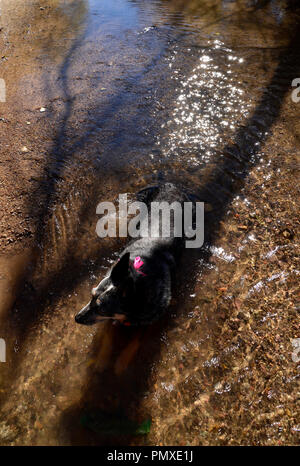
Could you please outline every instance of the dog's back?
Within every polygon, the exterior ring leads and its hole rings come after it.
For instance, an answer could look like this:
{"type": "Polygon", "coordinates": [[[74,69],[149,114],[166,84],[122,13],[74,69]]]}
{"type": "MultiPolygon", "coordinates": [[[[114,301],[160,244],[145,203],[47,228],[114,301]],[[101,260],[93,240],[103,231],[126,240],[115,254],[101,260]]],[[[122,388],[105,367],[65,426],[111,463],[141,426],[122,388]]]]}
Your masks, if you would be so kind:
{"type": "Polygon", "coordinates": [[[139,192],[137,196],[138,200],[147,204],[149,215],[149,234],[132,240],[108,274],[93,291],[93,297],[90,303],[81,310],[76,317],[77,323],[90,324],[107,319],[118,320],[128,324],[135,325],[147,324],[159,319],[168,307],[171,299],[171,284],[174,271],[184,244],[183,234],[178,235],[176,229],[182,221],[180,215],[176,224],[175,214],[170,216],[170,207],[181,209],[188,198],[181,190],[171,183],[166,183],[159,186],[146,188],[139,192]],[[163,222],[159,207],[168,209],[170,227],[167,236],[165,234],[163,222]],[[158,210],[153,209],[154,205],[158,210]]]}

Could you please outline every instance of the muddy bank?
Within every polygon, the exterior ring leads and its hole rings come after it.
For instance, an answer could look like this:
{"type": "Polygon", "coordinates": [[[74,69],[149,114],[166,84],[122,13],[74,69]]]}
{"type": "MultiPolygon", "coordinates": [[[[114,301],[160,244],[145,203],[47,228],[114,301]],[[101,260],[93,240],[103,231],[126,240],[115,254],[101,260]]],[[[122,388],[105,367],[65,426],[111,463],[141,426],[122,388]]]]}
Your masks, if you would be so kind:
{"type": "Polygon", "coordinates": [[[0,336],[7,341],[7,363],[0,365],[1,445],[145,444],[180,445],[293,445],[299,443],[299,365],[292,358],[293,340],[299,337],[299,259],[298,254],[299,199],[297,165],[300,149],[299,104],[291,102],[291,80],[300,75],[298,10],[292,2],[266,2],[262,8],[241,2],[225,2],[135,1],[62,1],[1,2],[1,75],[7,83],[7,102],[0,104],[1,115],[0,196],[1,282],[0,336]],[[123,244],[118,240],[99,240],[95,233],[97,202],[116,199],[120,193],[132,193],[161,179],[175,182],[207,202],[205,247],[184,258],[170,314],[164,321],[144,331],[114,329],[108,325],[85,329],[74,324],[74,314],[88,300],[91,288],[105,273],[123,244]],[[100,408],[113,416],[120,411],[137,422],[152,417],[150,434],[136,437],[131,435],[106,436],[81,426],[82,415],[100,408]]]}

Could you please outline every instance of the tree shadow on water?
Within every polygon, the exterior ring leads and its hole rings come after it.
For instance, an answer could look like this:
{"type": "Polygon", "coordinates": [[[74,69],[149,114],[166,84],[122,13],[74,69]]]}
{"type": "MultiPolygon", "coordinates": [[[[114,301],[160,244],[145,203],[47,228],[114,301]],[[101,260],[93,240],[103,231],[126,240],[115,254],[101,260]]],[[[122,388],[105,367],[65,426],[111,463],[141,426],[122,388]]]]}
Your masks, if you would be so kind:
{"type": "MultiPolygon", "coordinates": [[[[145,414],[140,411],[141,402],[151,382],[151,371],[160,356],[162,335],[175,323],[167,316],[161,322],[144,329],[117,327],[106,325],[105,330],[96,336],[93,344],[94,362],[87,371],[86,381],[80,401],[62,414],[60,421],[60,443],[74,444],[127,444],[137,441],[133,433],[115,434],[93,431],[93,426],[84,426],[80,423],[86,414],[97,409],[112,416],[123,413],[126,418],[142,421],[145,414]]],[[[288,47],[279,56],[278,65],[253,114],[246,124],[238,129],[234,143],[224,148],[222,159],[208,182],[204,182],[196,194],[199,198],[213,205],[213,212],[206,216],[206,242],[213,242],[220,224],[229,204],[242,187],[249,170],[258,161],[260,147],[266,139],[265,133],[269,131],[279,116],[283,100],[291,88],[291,81],[300,74],[300,64],[299,53],[296,48],[300,40],[298,27],[288,47]]],[[[81,281],[86,278],[88,267],[73,258],[73,249],[77,245],[68,245],[68,249],[57,270],[48,279],[36,298],[23,302],[21,319],[12,321],[16,325],[18,338],[24,344],[28,330],[37,317],[44,311],[49,289],[55,289],[56,300],[66,291],[70,292],[81,281]],[[33,312],[33,308],[38,308],[38,312],[33,312]]],[[[68,149],[68,153],[64,152],[67,123],[72,112],[72,100],[68,91],[67,72],[71,61],[72,51],[61,68],[62,82],[65,89],[66,105],[63,122],[53,147],[54,158],[45,182],[51,182],[47,187],[45,208],[41,214],[40,225],[37,241],[42,243],[45,233],[42,227],[54,197],[56,188],[53,173],[59,178],[65,163],[75,150],[83,149],[92,137],[92,130],[80,136],[76,144],[68,149]]],[[[191,277],[191,270],[197,270],[189,265],[204,255],[207,260],[208,253],[201,251],[196,252],[187,250],[177,278],[180,287],[180,298],[176,307],[170,311],[180,314],[180,303],[184,301],[184,277],[188,275],[193,283],[195,277],[191,277]]],[[[98,115],[98,119],[109,124],[113,112],[125,103],[121,91],[112,100],[111,105],[98,115]]],[[[92,214],[84,203],[78,215],[81,223],[92,214]]],[[[103,168],[102,176],[114,178],[116,183],[120,183],[113,170],[103,168]]],[[[89,201],[95,200],[98,192],[96,188],[89,201]]],[[[134,115],[133,124],[138,124],[138,115],[134,115]]],[[[136,78],[137,85],[142,79],[143,73],[136,78]]],[[[160,55],[151,63],[154,67],[160,55]]],[[[105,255],[110,254],[112,248],[105,251],[105,255]]],[[[19,302],[25,296],[21,292],[19,302]]],[[[104,253],[104,249],[99,251],[99,256],[104,253]]],[[[34,196],[31,207],[34,208],[34,196]]],[[[94,270],[99,268],[101,260],[94,270]]],[[[23,361],[20,355],[18,362],[23,361]]]]}
{"type": "MultiPolygon", "coordinates": [[[[85,16],[76,30],[76,35],[59,68],[57,80],[60,84],[62,100],[64,104],[62,113],[58,115],[53,113],[52,126],[57,127],[56,136],[53,142],[49,157],[49,161],[45,166],[44,175],[38,187],[31,195],[28,207],[29,213],[33,218],[37,218],[37,199],[43,198],[42,207],[39,212],[36,232],[33,243],[37,251],[33,256],[19,289],[13,309],[7,316],[7,327],[13,335],[21,350],[26,341],[29,330],[37,319],[41,317],[46,309],[50,290],[52,296],[51,301],[54,305],[66,291],[72,292],[78,284],[88,277],[90,271],[88,266],[90,259],[94,261],[94,274],[98,273],[102,264],[102,258],[111,255],[116,246],[115,242],[109,245],[99,245],[99,239],[95,236],[94,240],[93,255],[87,261],[79,261],[74,253],[85,232],[84,226],[86,221],[95,215],[95,208],[101,196],[101,184],[102,180],[110,180],[110,184],[117,187],[114,191],[120,191],[122,171],[122,164],[117,160],[110,164],[105,160],[101,160],[96,164],[94,160],[88,160],[94,177],[88,188],[88,195],[77,208],[78,228],[75,244],[72,238],[68,240],[64,254],[59,260],[55,269],[43,281],[43,285],[34,290],[31,283],[34,279],[34,275],[43,259],[42,252],[49,234],[48,220],[52,216],[60,181],[63,177],[67,164],[72,162],[74,154],[82,152],[87,148],[99,152],[102,146],[95,147],[94,135],[104,128],[108,127],[112,133],[112,139],[120,144],[126,130],[125,123],[114,122],[115,113],[127,107],[130,94],[125,92],[123,87],[119,86],[116,92],[105,104],[98,108],[98,102],[92,102],[86,110],[87,118],[89,122],[88,128],[73,128],[70,122],[74,109],[75,102],[70,87],[70,70],[75,55],[86,39],[89,32],[85,16]],[[90,123],[89,115],[93,116],[90,123]],[[99,179],[94,175],[99,173],[99,179]]],[[[147,72],[156,66],[161,59],[168,44],[167,40],[146,65],[144,69],[134,72],[128,71],[127,79],[134,83],[138,87],[147,72]]],[[[140,120],[141,114],[144,110],[137,107],[129,116],[124,109],[126,116],[126,123],[135,128],[140,120]]],[[[23,357],[23,351],[16,353],[12,351],[14,374],[23,357]]],[[[45,90],[51,102],[52,94],[51,83],[45,77],[45,90]]],[[[52,47],[52,43],[45,45],[45,52],[52,47]]],[[[101,77],[97,83],[99,90],[101,85],[101,77]]],[[[86,172],[82,183],[86,184],[86,172]]]]}
{"type": "MultiPolygon", "coordinates": [[[[103,423],[99,425],[82,425],[82,420],[87,413],[105,412],[113,420],[118,414],[140,422],[148,413],[141,413],[141,401],[146,395],[152,380],[151,375],[152,370],[160,356],[162,335],[175,323],[171,318],[165,317],[162,321],[145,329],[141,329],[107,326],[102,335],[95,339],[94,348],[95,365],[89,369],[80,402],[61,414],[61,442],[74,445],[93,445],[97,444],[110,445],[125,445],[137,443],[147,443],[146,437],[138,440],[135,433],[121,435],[118,429],[115,434],[105,432],[106,427],[103,423]]],[[[250,169],[259,161],[261,147],[280,114],[284,99],[291,90],[291,81],[300,74],[300,54],[296,47],[300,42],[300,29],[298,25],[294,31],[289,46],[281,52],[278,58],[278,64],[253,113],[246,123],[237,130],[233,143],[226,146],[223,150],[223,156],[217,168],[215,168],[208,182],[204,182],[196,194],[199,199],[204,200],[213,205],[213,212],[206,215],[205,228],[205,241],[210,245],[217,235],[220,223],[230,203],[243,186],[250,169]]],[[[184,277],[197,268],[190,265],[203,256],[207,261],[209,257],[208,249],[198,251],[186,250],[177,278],[180,292],[180,302],[170,311],[180,314],[180,303],[184,301],[184,294],[188,292],[184,288],[184,277]]],[[[191,282],[197,277],[193,276],[191,282]]]]}

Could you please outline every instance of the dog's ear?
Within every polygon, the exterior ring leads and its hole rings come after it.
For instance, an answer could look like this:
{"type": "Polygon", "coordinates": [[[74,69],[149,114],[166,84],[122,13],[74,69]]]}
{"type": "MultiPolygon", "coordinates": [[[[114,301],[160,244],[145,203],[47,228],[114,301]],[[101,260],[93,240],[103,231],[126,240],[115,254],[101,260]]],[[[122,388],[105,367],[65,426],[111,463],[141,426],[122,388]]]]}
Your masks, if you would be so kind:
{"type": "Polygon", "coordinates": [[[118,284],[128,277],[129,271],[129,261],[130,253],[125,253],[117,263],[112,270],[110,277],[113,283],[114,284],[118,284]]]}

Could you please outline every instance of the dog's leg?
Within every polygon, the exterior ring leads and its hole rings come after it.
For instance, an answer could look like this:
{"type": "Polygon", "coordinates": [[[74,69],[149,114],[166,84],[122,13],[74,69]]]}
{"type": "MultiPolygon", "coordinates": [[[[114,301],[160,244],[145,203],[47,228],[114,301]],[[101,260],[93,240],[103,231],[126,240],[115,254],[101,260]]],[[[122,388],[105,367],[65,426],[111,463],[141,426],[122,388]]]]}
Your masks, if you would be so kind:
{"type": "Polygon", "coordinates": [[[114,329],[110,323],[104,325],[103,336],[101,340],[99,351],[96,358],[95,367],[98,372],[102,372],[110,365],[112,357],[114,338],[114,329]]]}
{"type": "Polygon", "coordinates": [[[141,344],[145,331],[145,329],[138,329],[135,336],[130,342],[123,350],[117,359],[114,366],[114,371],[117,376],[120,376],[128,367],[134,358],[141,344]]]}

